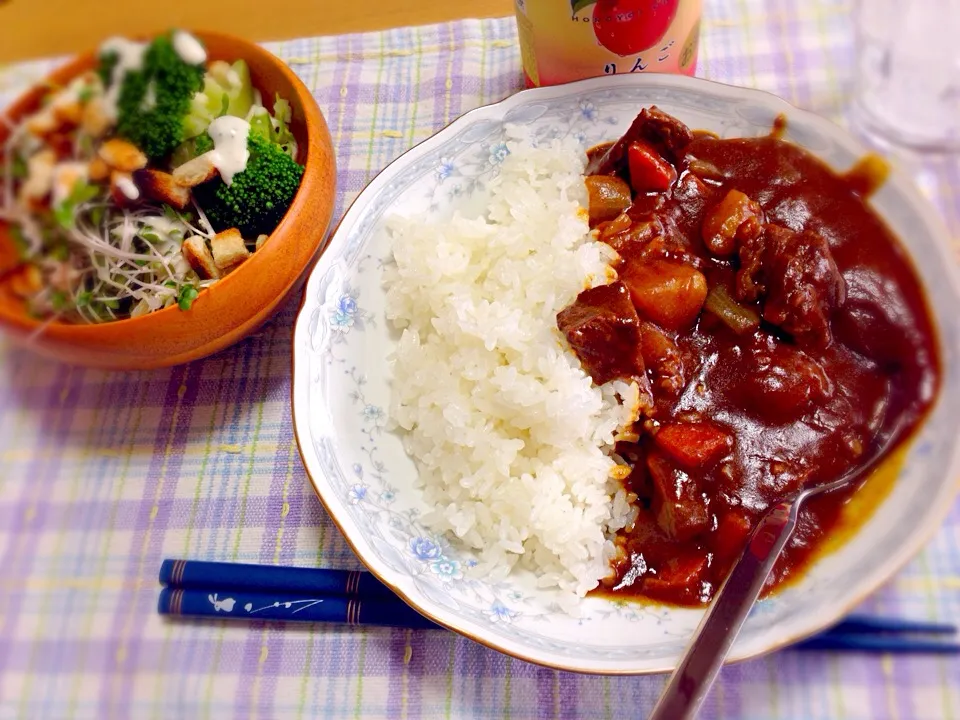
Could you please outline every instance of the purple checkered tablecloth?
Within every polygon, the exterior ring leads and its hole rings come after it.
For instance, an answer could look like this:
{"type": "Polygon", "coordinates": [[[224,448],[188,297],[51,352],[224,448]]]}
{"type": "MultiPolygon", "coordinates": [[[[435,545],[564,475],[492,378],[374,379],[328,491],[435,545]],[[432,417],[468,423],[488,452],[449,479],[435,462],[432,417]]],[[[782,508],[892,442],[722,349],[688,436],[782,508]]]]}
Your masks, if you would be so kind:
{"type": "MultiPolygon", "coordinates": [[[[359,564],[315,498],[296,453],[289,407],[291,332],[296,308],[289,306],[255,336],[216,357],[168,370],[134,374],[77,369],[42,360],[0,341],[0,718],[362,718],[640,718],[651,708],[665,679],[589,677],[549,670],[509,658],[448,632],[258,623],[166,622],[156,615],[156,572],[164,556],[358,569],[359,564]]],[[[522,87],[514,20],[509,18],[270,44],[310,86],[329,121],[339,160],[338,216],[378,169],[472,107],[502,99],[522,87]]],[[[704,718],[788,719],[845,718],[960,718],[960,660],[926,656],[843,655],[785,651],[725,669],[704,711],[704,718]]],[[[852,70],[851,2],[819,0],[706,0],[699,75],[767,90],[824,115],[839,116],[852,70]]],[[[960,509],[958,504],[923,553],[864,606],[871,613],[943,621],[960,619],[960,509]]],[[[960,169],[955,162],[911,168],[956,235],[960,230],[960,169]]],[[[0,68],[0,107],[51,68],[50,61],[0,68]]]]}

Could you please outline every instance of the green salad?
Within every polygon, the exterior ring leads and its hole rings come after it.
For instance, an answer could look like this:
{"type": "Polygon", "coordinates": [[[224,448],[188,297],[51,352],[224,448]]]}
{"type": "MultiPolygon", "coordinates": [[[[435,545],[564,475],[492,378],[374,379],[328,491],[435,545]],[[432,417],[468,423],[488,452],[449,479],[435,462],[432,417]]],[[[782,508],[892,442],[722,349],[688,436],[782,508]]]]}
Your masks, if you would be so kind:
{"type": "Polygon", "coordinates": [[[82,74],[64,87],[49,87],[39,108],[10,127],[0,165],[0,220],[8,223],[20,263],[0,276],[0,289],[17,294],[36,317],[69,322],[102,322],[140,316],[173,305],[188,311],[201,290],[238,267],[267,240],[290,206],[302,179],[289,102],[280,96],[264,99],[254,86],[245,60],[209,62],[201,41],[179,29],[144,43],[114,37],[101,45],[96,70],[82,74]]]}

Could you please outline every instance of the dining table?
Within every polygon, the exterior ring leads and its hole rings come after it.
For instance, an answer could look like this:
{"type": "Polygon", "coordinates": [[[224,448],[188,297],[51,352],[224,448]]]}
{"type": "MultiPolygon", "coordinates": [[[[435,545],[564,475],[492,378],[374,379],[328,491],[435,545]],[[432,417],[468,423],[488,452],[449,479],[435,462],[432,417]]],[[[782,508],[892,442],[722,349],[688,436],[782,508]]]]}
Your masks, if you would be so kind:
{"type": "MultiPolygon", "coordinates": [[[[104,371],[58,364],[0,338],[0,720],[43,718],[155,719],[298,718],[592,718],[643,718],[652,710],[666,676],[592,676],[552,670],[512,658],[449,631],[258,621],[167,619],[157,614],[158,571],[164,557],[361,570],[362,565],[322,507],[300,461],[291,418],[291,336],[299,302],[295,297],[264,327],[239,344],[208,358],[166,369],[134,372],[104,371]]],[[[0,1],[0,48],[17,35],[0,60],[0,110],[62,61],[65,54],[93,45],[107,32],[146,33],[167,24],[242,32],[285,60],[312,92],[329,125],[338,164],[335,222],[381,168],[470,109],[504,99],[525,87],[511,2],[376,2],[352,5],[320,2],[262,3],[285,16],[285,24],[257,20],[253,3],[171,1],[136,12],[104,3],[102,24],[51,16],[48,38],[37,7],[97,13],[97,3],[0,1]],[[250,10],[241,23],[231,16],[231,4],[250,10]]],[[[960,657],[919,654],[805,652],[787,649],[725,667],[703,708],[702,717],[760,720],[872,719],[927,720],[960,718],[960,657]]],[[[842,123],[854,70],[853,0],[704,0],[697,76],[757,88],[842,123]]],[[[960,619],[960,504],[955,503],[922,552],[857,609],[861,613],[942,622],[960,619]]],[[[960,240],[960,164],[956,157],[895,159],[941,214],[953,238],[960,240]]]]}

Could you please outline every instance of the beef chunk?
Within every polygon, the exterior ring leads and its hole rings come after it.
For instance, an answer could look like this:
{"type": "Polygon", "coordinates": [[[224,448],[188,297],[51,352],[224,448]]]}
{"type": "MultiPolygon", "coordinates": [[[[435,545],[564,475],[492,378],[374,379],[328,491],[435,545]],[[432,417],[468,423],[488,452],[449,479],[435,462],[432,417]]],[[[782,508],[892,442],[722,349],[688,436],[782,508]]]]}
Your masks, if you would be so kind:
{"type": "Polygon", "coordinates": [[[603,154],[590,160],[585,171],[585,175],[619,175],[626,177],[628,172],[627,163],[628,147],[635,141],[645,141],[651,145],[668,161],[674,162],[681,157],[686,147],[693,139],[693,134],[687,126],[675,118],[652,106],[642,110],[622,137],[618,140],[603,154]]]}
{"type": "Polygon", "coordinates": [[[822,349],[832,342],[830,323],[833,310],[842,305],[845,299],[845,283],[825,240],[815,232],[796,233],[779,225],[769,224],[764,226],[762,234],[742,241],[739,250],[741,268],[737,276],[736,299],[750,302],[764,295],[763,319],[791,334],[799,343],[822,349]]]}
{"type": "Polygon", "coordinates": [[[659,527],[672,539],[683,541],[690,539],[707,529],[709,525],[709,515],[707,509],[707,502],[697,482],[689,475],[678,467],[665,455],[658,451],[648,453],[647,462],[652,489],[652,510],[655,514],[659,527]]]}
{"type": "Polygon", "coordinates": [[[686,148],[694,139],[693,133],[685,124],[668,114],[660,110],[655,105],[642,110],[639,117],[644,121],[641,128],[643,138],[656,147],[666,159],[676,162],[682,155],[686,148]]]}
{"type": "Polygon", "coordinates": [[[643,581],[644,594],[652,598],[675,602],[678,597],[689,603],[705,600],[701,587],[708,567],[706,555],[700,552],[677,555],[645,575],[643,581]]]}
{"type": "Polygon", "coordinates": [[[679,394],[686,384],[683,356],[674,339],[654,324],[641,320],[641,350],[645,365],[653,376],[655,385],[671,396],[675,396],[679,394]]]}
{"type": "Polygon", "coordinates": [[[581,292],[574,303],[557,314],[557,325],[596,384],[600,385],[615,379],[645,378],[644,368],[640,347],[640,321],[625,286],[621,282],[600,286],[581,292]]]}
{"type": "Polygon", "coordinates": [[[807,354],[789,344],[770,339],[746,349],[736,376],[736,393],[739,403],[750,413],[769,422],[782,424],[799,420],[814,404],[821,404],[832,396],[834,391],[833,385],[819,362],[807,354]]]}

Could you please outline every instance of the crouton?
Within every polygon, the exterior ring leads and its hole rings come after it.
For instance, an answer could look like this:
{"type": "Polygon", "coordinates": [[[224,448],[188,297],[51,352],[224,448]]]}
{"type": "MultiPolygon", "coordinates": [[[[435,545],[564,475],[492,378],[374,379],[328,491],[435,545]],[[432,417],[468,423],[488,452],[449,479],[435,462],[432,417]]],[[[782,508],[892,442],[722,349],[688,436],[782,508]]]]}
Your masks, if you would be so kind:
{"type": "Polygon", "coordinates": [[[105,134],[111,124],[110,118],[106,111],[103,98],[99,97],[95,97],[84,105],[81,120],[81,127],[84,132],[94,138],[98,138],[105,134]]]}
{"type": "Polygon", "coordinates": [[[103,159],[98,156],[93,157],[88,164],[88,177],[91,181],[98,182],[106,179],[110,176],[111,172],[110,168],[103,159]]]}
{"type": "Polygon", "coordinates": [[[147,165],[147,158],[145,154],[129,141],[117,138],[113,138],[103,143],[98,150],[99,156],[114,170],[127,173],[143,168],[147,165]]]}
{"type": "Polygon", "coordinates": [[[197,236],[190,236],[183,241],[181,247],[181,254],[201,279],[215,279],[219,277],[219,272],[213,257],[205,242],[204,238],[197,236]]]}
{"type": "Polygon", "coordinates": [[[65,98],[56,100],[51,105],[51,109],[53,116],[58,122],[60,126],[76,127],[81,123],[83,115],[83,107],[77,98],[65,98]]]}
{"type": "Polygon", "coordinates": [[[43,280],[41,271],[35,264],[25,264],[8,275],[7,280],[9,289],[16,295],[21,298],[27,299],[42,289],[43,285],[43,280]]]}
{"type": "Polygon", "coordinates": [[[153,169],[143,169],[133,172],[133,181],[146,197],[169,205],[179,210],[185,209],[190,202],[190,190],[176,183],[172,175],[165,172],[153,169]]]}
{"type": "Polygon", "coordinates": [[[255,250],[260,250],[263,244],[270,237],[266,234],[262,234],[257,237],[255,245],[255,250]]]}
{"type": "Polygon", "coordinates": [[[36,202],[42,201],[49,193],[52,187],[54,166],[56,162],[56,155],[52,149],[45,148],[32,155],[27,161],[27,177],[19,190],[21,203],[32,206],[36,202]]]}
{"type": "Polygon", "coordinates": [[[212,152],[208,152],[190,160],[174,169],[173,176],[176,182],[185,187],[194,187],[208,181],[213,179],[217,174],[217,170],[213,162],[212,152]]]}
{"type": "Polygon", "coordinates": [[[225,269],[241,263],[247,259],[251,254],[247,249],[239,230],[230,228],[214,236],[211,240],[211,248],[214,259],[218,268],[225,269]]]}
{"type": "Polygon", "coordinates": [[[43,138],[59,129],[60,123],[53,113],[51,108],[48,106],[37,112],[25,121],[25,126],[28,132],[38,137],[43,138]]]}
{"type": "Polygon", "coordinates": [[[115,203],[122,207],[128,207],[136,203],[140,198],[141,194],[139,189],[133,180],[131,174],[115,171],[111,173],[110,187],[111,196],[115,203]]]}
{"type": "Polygon", "coordinates": [[[88,180],[88,164],[81,162],[73,161],[71,162],[62,162],[55,165],[53,169],[52,190],[52,204],[57,205],[67,198],[78,183],[88,180]]]}

